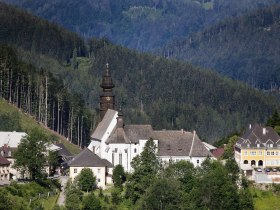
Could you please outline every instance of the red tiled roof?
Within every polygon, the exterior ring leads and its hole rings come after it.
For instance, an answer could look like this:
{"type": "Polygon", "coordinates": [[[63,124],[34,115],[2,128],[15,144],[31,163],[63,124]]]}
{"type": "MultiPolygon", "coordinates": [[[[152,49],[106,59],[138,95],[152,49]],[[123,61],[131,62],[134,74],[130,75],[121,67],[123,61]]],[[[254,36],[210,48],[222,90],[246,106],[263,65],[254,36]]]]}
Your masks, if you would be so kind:
{"type": "Polygon", "coordinates": [[[0,154],[0,165],[9,165],[10,164],[10,160],[9,162],[4,156],[3,158],[0,154]]]}
{"type": "Polygon", "coordinates": [[[216,148],[218,149],[214,149],[212,152],[213,156],[217,158],[219,158],[223,155],[224,151],[224,148],[216,148]]]}

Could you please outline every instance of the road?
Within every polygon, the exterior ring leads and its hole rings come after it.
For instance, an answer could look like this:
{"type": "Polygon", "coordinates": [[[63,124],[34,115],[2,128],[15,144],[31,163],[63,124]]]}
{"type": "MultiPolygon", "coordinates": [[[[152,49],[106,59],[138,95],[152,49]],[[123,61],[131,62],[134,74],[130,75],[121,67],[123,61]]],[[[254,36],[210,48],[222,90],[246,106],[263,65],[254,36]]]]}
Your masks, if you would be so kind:
{"type": "Polygon", "coordinates": [[[65,190],[65,187],[67,182],[69,178],[68,176],[60,176],[60,177],[59,179],[62,187],[62,191],[61,191],[58,199],[57,202],[58,205],[61,206],[65,204],[65,192],[64,194],[65,190]]]}

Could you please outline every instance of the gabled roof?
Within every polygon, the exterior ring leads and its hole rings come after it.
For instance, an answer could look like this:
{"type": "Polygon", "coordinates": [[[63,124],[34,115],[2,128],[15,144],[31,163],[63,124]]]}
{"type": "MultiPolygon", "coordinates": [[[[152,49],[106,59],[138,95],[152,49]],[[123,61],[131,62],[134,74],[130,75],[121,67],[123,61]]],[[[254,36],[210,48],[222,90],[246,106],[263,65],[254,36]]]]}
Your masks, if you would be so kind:
{"type": "Polygon", "coordinates": [[[10,160],[9,162],[4,156],[3,158],[0,154],[0,164],[1,166],[5,165],[9,165],[10,164],[10,160]]]}
{"type": "Polygon", "coordinates": [[[111,135],[107,140],[106,142],[107,144],[112,143],[122,143],[126,144],[133,143],[138,143],[140,139],[144,140],[148,140],[149,138],[153,137],[153,130],[151,126],[152,125],[125,125],[122,127],[118,127],[113,131],[111,135]]]}
{"type": "Polygon", "coordinates": [[[270,142],[273,144],[277,144],[278,140],[279,142],[280,137],[274,130],[272,127],[264,127],[258,124],[255,124],[255,125],[248,129],[241,138],[240,137],[236,144],[242,147],[247,147],[247,144],[250,144],[250,147],[257,147],[257,144],[260,144],[259,147],[266,147],[266,143],[269,142],[270,142]]]}
{"type": "Polygon", "coordinates": [[[182,156],[201,157],[205,157],[212,156],[212,155],[206,148],[196,134],[194,133],[183,131],[165,130],[161,130],[163,131],[154,131],[154,139],[158,139],[158,155],[161,156],[182,156]]]}
{"type": "Polygon", "coordinates": [[[4,146],[5,144],[10,147],[15,148],[17,148],[23,138],[27,136],[28,135],[24,132],[17,132],[13,131],[15,132],[0,132],[0,147],[4,146]]]}
{"type": "Polygon", "coordinates": [[[151,125],[125,125],[124,128],[124,130],[126,134],[133,144],[134,143],[138,143],[140,139],[144,140],[148,140],[148,139],[153,137],[153,134],[154,132],[151,125]]]}
{"type": "Polygon", "coordinates": [[[117,128],[113,131],[112,135],[106,140],[107,145],[108,143],[117,144],[129,144],[130,142],[130,141],[125,132],[123,128],[117,128]]]}
{"type": "Polygon", "coordinates": [[[98,156],[94,153],[90,151],[90,150],[86,148],[76,156],[70,161],[69,161],[68,165],[71,167],[107,167],[105,166],[112,167],[110,166],[108,161],[105,161],[98,156]]]}
{"type": "Polygon", "coordinates": [[[114,110],[110,109],[108,109],[101,122],[100,122],[95,130],[91,136],[92,140],[93,139],[101,140],[104,135],[106,131],[113,119],[117,117],[118,112],[114,110]]]}

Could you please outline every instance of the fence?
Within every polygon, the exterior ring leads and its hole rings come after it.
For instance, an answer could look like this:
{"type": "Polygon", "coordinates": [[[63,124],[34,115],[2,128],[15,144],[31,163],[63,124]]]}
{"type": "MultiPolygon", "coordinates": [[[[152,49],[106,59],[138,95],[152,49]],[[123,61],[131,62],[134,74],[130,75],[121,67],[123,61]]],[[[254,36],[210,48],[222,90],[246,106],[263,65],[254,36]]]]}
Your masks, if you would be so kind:
{"type": "Polygon", "coordinates": [[[44,193],[40,193],[36,196],[32,198],[30,198],[29,203],[29,205],[36,200],[47,198],[49,198],[51,196],[55,195],[59,193],[57,188],[55,191],[44,193]]]}

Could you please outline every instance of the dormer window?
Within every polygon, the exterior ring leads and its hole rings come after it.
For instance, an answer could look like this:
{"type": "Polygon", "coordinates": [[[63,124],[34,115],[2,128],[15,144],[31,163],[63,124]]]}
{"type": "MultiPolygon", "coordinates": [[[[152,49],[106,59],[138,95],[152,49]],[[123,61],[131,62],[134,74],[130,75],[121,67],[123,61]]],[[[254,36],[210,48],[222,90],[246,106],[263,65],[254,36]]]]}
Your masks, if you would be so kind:
{"type": "Polygon", "coordinates": [[[260,144],[257,144],[257,148],[261,147],[260,146],[260,144]]]}
{"type": "Polygon", "coordinates": [[[248,149],[250,146],[250,144],[247,144],[248,149]]]}
{"type": "Polygon", "coordinates": [[[269,147],[272,148],[273,148],[273,144],[270,144],[269,147]]]}

